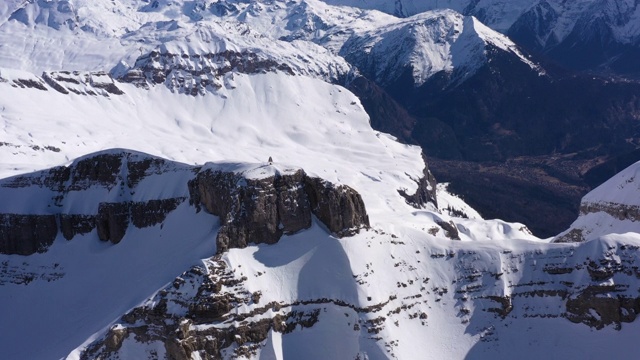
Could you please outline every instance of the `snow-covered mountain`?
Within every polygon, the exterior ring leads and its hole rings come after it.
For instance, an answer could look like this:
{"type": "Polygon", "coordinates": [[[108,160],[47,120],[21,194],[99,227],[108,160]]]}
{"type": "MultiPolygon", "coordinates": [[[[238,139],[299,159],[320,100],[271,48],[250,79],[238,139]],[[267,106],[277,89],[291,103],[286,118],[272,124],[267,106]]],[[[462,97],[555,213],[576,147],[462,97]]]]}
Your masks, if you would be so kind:
{"type": "Polygon", "coordinates": [[[636,163],[625,169],[592,191],[583,198],[580,207],[580,216],[569,229],[556,237],[554,242],[580,242],[595,239],[607,234],[614,233],[622,234],[630,232],[638,232],[638,222],[640,218],[640,208],[636,194],[639,189],[638,183],[636,179],[640,170],[640,163],[636,163]]]}
{"type": "Polygon", "coordinates": [[[582,0],[574,1],[552,0],[517,0],[513,1],[493,0],[399,0],[395,1],[345,0],[326,0],[325,2],[336,5],[345,5],[377,10],[400,16],[411,16],[425,11],[439,9],[452,9],[462,14],[475,17],[491,28],[507,35],[530,51],[543,54],[553,61],[573,69],[598,71],[620,75],[637,77],[640,71],[635,60],[640,52],[640,9],[634,0],[582,0]]]}
{"type": "Polygon", "coordinates": [[[626,0],[608,0],[604,1],[590,0],[567,1],[557,0],[517,0],[513,1],[493,0],[398,0],[394,2],[379,0],[324,0],[328,4],[350,6],[369,9],[376,9],[387,13],[405,17],[436,9],[451,9],[463,14],[477,17],[481,21],[488,26],[502,33],[506,33],[526,26],[528,31],[537,30],[533,35],[540,36],[538,40],[542,47],[559,43],[565,40],[573,30],[586,31],[584,22],[596,22],[605,19],[606,25],[610,26],[614,33],[614,39],[621,42],[636,41],[639,29],[637,25],[638,8],[634,1],[626,0]]]}
{"type": "MultiPolygon", "coordinates": [[[[424,85],[437,75],[455,85],[496,68],[486,64],[506,62],[538,78],[542,71],[509,40],[474,19],[449,10],[429,12],[406,18],[316,1],[91,1],[6,1],[0,4],[0,230],[0,349],[8,359],[165,359],[243,358],[262,359],[383,359],[541,357],[551,353],[563,358],[627,357],[637,351],[638,271],[640,239],[633,220],[624,234],[607,227],[584,243],[558,243],[534,237],[523,224],[486,219],[434,180],[420,147],[400,143],[393,136],[371,129],[372,116],[400,106],[362,74],[384,85],[410,73],[411,85],[424,85]],[[357,83],[376,95],[368,106],[346,87],[357,83]]],[[[614,184],[593,197],[609,202],[628,196],[628,187],[619,191],[614,184]]]]}
{"type": "MultiPolygon", "coordinates": [[[[121,0],[114,2],[48,2],[40,1],[6,6],[0,27],[5,57],[0,57],[0,65],[36,72],[53,69],[100,70],[110,69],[123,60],[131,67],[139,57],[154,51],[160,53],[205,55],[250,48],[252,52],[270,53],[272,58],[304,59],[294,70],[319,72],[326,76],[336,76],[345,70],[341,63],[327,75],[328,62],[342,62],[313,47],[312,42],[321,45],[334,54],[341,54],[354,66],[363,69],[373,80],[383,84],[398,78],[405,69],[410,69],[418,86],[438,72],[456,72],[458,80],[466,78],[489,61],[485,49],[492,47],[508,53],[535,67],[507,38],[487,28],[477,21],[452,11],[438,11],[403,19],[373,11],[331,6],[319,1],[203,1],[199,3],[180,1],[142,3],[121,0]],[[43,42],[38,40],[46,37],[49,41],[43,42]],[[312,68],[302,70],[305,65],[312,68]]],[[[195,69],[204,65],[191,64],[195,69]]]]}
{"type": "MultiPolygon", "coordinates": [[[[174,93],[164,85],[151,85],[148,89],[117,81],[117,91],[108,92],[99,86],[82,91],[64,93],[39,77],[6,69],[2,74],[3,138],[12,139],[2,145],[2,175],[10,177],[3,181],[2,239],[3,257],[3,307],[15,309],[4,322],[18,338],[4,333],[2,346],[10,356],[37,358],[62,357],[155,291],[193,264],[216,253],[216,237],[222,221],[190,204],[189,182],[194,178],[194,168],[145,155],[112,151],[79,159],[69,166],[25,175],[16,175],[62,163],[88,153],[116,146],[131,148],[191,164],[217,160],[219,165],[207,165],[211,169],[231,169],[247,178],[281,176],[301,167],[308,174],[351,187],[361,195],[370,226],[357,243],[363,252],[374,244],[396,247],[416,237],[471,240],[534,239],[522,225],[478,219],[455,218],[435,208],[433,196],[434,184],[427,180],[420,148],[397,143],[387,135],[373,131],[356,97],[345,89],[308,77],[279,71],[249,75],[233,72],[234,86],[203,96],[174,93]],[[40,347],[24,347],[20,339],[28,332],[40,347]],[[59,315],[45,324],[35,325],[52,310],[59,315]],[[100,290],[84,291],[94,282],[102,283],[100,290]],[[118,268],[108,272],[105,264],[113,264],[118,268]],[[272,165],[266,163],[270,156],[277,162],[272,165]],[[424,196],[411,196],[425,190],[424,196]]],[[[327,248],[318,252],[316,260],[335,258],[350,241],[340,242],[324,230],[332,226],[313,225],[311,230],[286,237],[327,248]]],[[[438,205],[453,212],[460,201],[443,194],[438,205]]],[[[347,285],[355,281],[352,275],[339,271],[331,277],[347,285]]],[[[366,300],[351,297],[342,298],[355,306],[366,300]]],[[[319,297],[332,296],[319,288],[312,290],[319,297]]],[[[58,80],[62,84],[78,89],[78,83],[58,80]]],[[[296,277],[293,269],[282,270],[296,277]]]]}
{"type": "Polygon", "coordinates": [[[465,17],[451,10],[443,10],[424,13],[386,26],[382,26],[370,31],[354,34],[341,49],[340,53],[351,63],[355,65],[365,74],[383,86],[398,81],[408,70],[413,78],[414,86],[420,86],[437,73],[445,73],[450,76],[452,83],[458,83],[465,80],[490,61],[489,48],[508,54],[528,65],[534,70],[544,73],[539,67],[526,58],[508,38],[488,28],[473,17],[465,17]]]}

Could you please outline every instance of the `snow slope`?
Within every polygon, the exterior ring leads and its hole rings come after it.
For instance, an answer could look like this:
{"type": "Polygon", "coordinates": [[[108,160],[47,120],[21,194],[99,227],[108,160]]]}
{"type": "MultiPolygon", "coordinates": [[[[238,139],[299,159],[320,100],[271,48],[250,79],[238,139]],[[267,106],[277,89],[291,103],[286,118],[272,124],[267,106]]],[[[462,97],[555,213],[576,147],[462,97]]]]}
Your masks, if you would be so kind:
{"type": "MultiPolygon", "coordinates": [[[[147,90],[124,83],[115,84],[124,94],[61,94],[37,77],[22,72],[2,70],[4,82],[0,83],[0,102],[3,144],[0,148],[2,178],[65,163],[88,153],[118,147],[131,149],[185,163],[200,164],[211,161],[264,163],[271,156],[276,162],[304,168],[306,172],[340,184],[347,184],[362,194],[373,228],[390,234],[405,229],[431,237],[445,237],[438,223],[458,220],[430,206],[420,211],[408,205],[397,190],[415,191],[424,167],[419,148],[397,143],[390,136],[371,130],[366,114],[356,97],[345,89],[313,78],[275,73],[252,75],[232,73],[233,85],[203,96],[178,94],[159,84],[147,90]],[[14,80],[39,82],[44,89],[21,87],[14,80]]],[[[37,280],[28,284],[4,284],[2,307],[20,309],[4,322],[16,336],[33,331],[34,323],[56,308],[59,316],[33,334],[42,347],[27,347],[12,336],[3,336],[3,347],[8,353],[27,358],[47,358],[52,354],[61,356],[157,289],[190,265],[214,253],[211,243],[215,226],[184,214],[186,205],[180,205],[179,210],[168,217],[163,231],[159,226],[129,233],[117,250],[97,241],[95,232],[69,242],[59,237],[47,253],[30,256],[24,266],[25,257],[2,254],[4,268],[27,272],[54,271],[56,264],[65,269],[61,280],[50,282],[37,280]],[[100,284],[102,290],[78,297],[89,284],[100,284]],[[146,254],[150,246],[152,241],[159,254],[150,257],[146,254]],[[105,265],[121,262],[127,265],[108,271],[105,265]],[[187,228],[190,232],[182,244],[175,242],[187,228]],[[42,316],[32,317],[29,308],[37,308],[42,316]],[[166,269],[164,265],[170,256],[177,256],[166,269]],[[92,272],[80,270],[93,262],[92,272]],[[166,243],[155,243],[160,236],[166,243]],[[78,330],[78,322],[86,324],[78,330]]],[[[494,240],[517,238],[536,240],[522,226],[493,221],[460,219],[462,240],[488,240],[487,233],[494,240]]],[[[18,201],[3,204],[3,212],[28,213],[42,205],[18,201]]],[[[174,196],[184,196],[185,188],[175,190],[174,196]]],[[[173,182],[166,177],[161,183],[173,182]]],[[[149,189],[143,196],[152,196],[149,189]]]]}
{"type": "Polygon", "coordinates": [[[47,70],[67,69],[91,71],[112,69],[121,61],[131,67],[139,57],[154,51],[167,52],[166,46],[177,47],[188,53],[216,53],[221,51],[245,49],[287,59],[287,64],[295,63],[296,57],[305,60],[295,68],[318,73],[317,67],[325,70],[330,62],[343,73],[343,60],[314,47],[312,43],[321,45],[333,53],[345,56],[354,66],[366,69],[368,74],[385,74],[372,79],[384,84],[401,69],[411,68],[418,86],[437,72],[458,69],[463,80],[488,61],[485,51],[488,45],[510,53],[535,68],[509,39],[473,20],[453,11],[436,11],[402,19],[375,11],[365,11],[354,8],[331,6],[317,0],[297,1],[225,1],[196,3],[182,1],[156,2],[144,5],[131,1],[121,0],[112,2],[75,2],[73,6],[64,0],[57,5],[47,2],[28,3],[7,15],[8,20],[0,25],[0,39],[3,45],[0,66],[25,70],[37,73],[47,70]],[[369,57],[385,59],[374,66],[369,57]],[[401,47],[392,46],[397,42],[405,45],[401,47]]]}
{"type": "Polygon", "coordinates": [[[640,189],[637,178],[640,174],[640,163],[635,163],[622,171],[584,196],[580,206],[580,215],[568,230],[557,236],[553,241],[558,242],[575,242],[592,240],[608,234],[623,234],[640,232],[640,203],[636,194],[640,189]]]}
{"type": "Polygon", "coordinates": [[[391,136],[372,130],[360,101],[345,88],[327,82],[354,74],[352,68],[336,53],[358,36],[382,54],[398,37],[417,42],[401,55],[418,70],[413,73],[419,81],[482,56],[485,46],[492,45],[521,57],[511,42],[474,20],[451,11],[438,11],[403,19],[372,11],[327,6],[321,2],[217,1],[31,1],[0,4],[0,64],[13,69],[0,68],[0,169],[2,214],[48,215],[58,210],[56,200],[45,186],[10,186],[19,174],[42,175],[36,171],[81,161],[88,153],[136,150],[135,157],[156,156],[176,162],[170,166],[183,170],[149,176],[131,194],[124,184],[109,189],[92,184],[65,197],[63,211],[93,212],[90,204],[118,199],[139,201],[190,196],[186,183],[193,164],[242,172],[246,177],[261,178],[300,168],[310,175],[353,187],[362,197],[372,226],[353,236],[340,239],[314,218],[312,228],[283,237],[275,245],[251,245],[215,256],[219,219],[183,201],[159,224],[141,228],[129,226],[120,243],[99,242],[96,229],[67,241],[60,233],[46,252],[25,256],[0,254],[0,308],[12,310],[1,314],[0,347],[9,358],[157,358],[182,349],[188,359],[208,356],[267,358],[417,358],[510,357],[539,358],[550,353],[563,357],[624,357],[637,351],[637,268],[640,239],[637,233],[600,235],[582,244],[553,244],[532,236],[523,225],[484,219],[441,186],[438,190],[439,209],[432,202],[415,208],[400,194],[418,191],[426,167],[419,147],[397,143],[391,136]],[[211,351],[213,337],[221,347],[211,351]],[[463,44],[454,40],[470,36],[463,44]]]}

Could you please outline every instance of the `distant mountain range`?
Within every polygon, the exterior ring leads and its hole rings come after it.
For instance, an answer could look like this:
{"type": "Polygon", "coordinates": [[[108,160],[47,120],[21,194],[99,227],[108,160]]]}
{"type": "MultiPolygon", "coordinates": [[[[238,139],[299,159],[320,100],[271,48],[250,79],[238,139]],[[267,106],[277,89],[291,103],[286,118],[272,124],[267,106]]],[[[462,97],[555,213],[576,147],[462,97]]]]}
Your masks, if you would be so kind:
{"type": "Polygon", "coordinates": [[[531,52],[567,68],[617,76],[637,78],[640,74],[640,66],[637,61],[640,50],[640,6],[634,0],[583,0],[573,1],[551,0],[518,0],[512,1],[490,0],[409,0],[383,1],[347,0],[328,0],[327,3],[375,9],[402,17],[411,16],[429,10],[448,8],[475,17],[491,28],[507,35],[519,45],[531,52]]]}

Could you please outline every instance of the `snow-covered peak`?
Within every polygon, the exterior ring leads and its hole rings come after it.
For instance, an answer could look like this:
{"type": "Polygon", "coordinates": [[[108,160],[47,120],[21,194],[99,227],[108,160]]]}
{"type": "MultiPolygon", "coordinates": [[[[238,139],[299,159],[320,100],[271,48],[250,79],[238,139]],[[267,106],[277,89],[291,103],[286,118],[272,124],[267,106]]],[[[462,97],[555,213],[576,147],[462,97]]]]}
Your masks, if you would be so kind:
{"type": "Polygon", "coordinates": [[[583,203],[596,203],[600,202],[613,203],[623,205],[640,206],[640,199],[637,195],[640,191],[640,163],[635,163],[620,172],[610,179],[593,190],[583,197],[583,203]]]}
{"type": "Polygon", "coordinates": [[[592,36],[593,29],[602,26],[607,27],[612,34],[614,39],[622,44],[637,43],[640,39],[640,7],[637,2],[630,0],[606,0],[594,2],[587,7],[588,11],[583,12],[576,23],[575,31],[585,33],[585,36],[592,36]]]}
{"type": "Polygon", "coordinates": [[[403,17],[409,17],[427,11],[439,9],[451,9],[466,15],[472,15],[478,17],[491,27],[499,31],[506,31],[516,19],[526,10],[539,0],[514,0],[510,1],[498,0],[398,0],[394,1],[376,0],[323,0],[324,2],[335,5],[344,5],[368,9],[375,9],[387,13],[403,17]]]}
{"type": "Polygon", "coordinates": [[[594,21],[602,21],[615,35],[615,39],[623,44],[637,41],[640,30],[639,22],[640,10],[637,3],[632,0],[577,0],[573,1],[555,0],[514,0],[510,1],[498,0],[401,0],[394,1],[378,0],[324,0],[327,4],[352,6],[367,9],[374,9],[399,16],[407,17],[426,11],[437,9],[452,9],[466,15],[474,16],[491,28],[504,33],[525,27],[531,36],[542,36],[539,40],[541,47],[551,47],[563,41],[574,29],[579,32],[591,33],[594,21]]]}
{"type": "Polygon", "coordinates": [[[490,29],[474,18],[465,16],[452,10],[435,10],[416,15],[405,19],[401,19],[375,29],[354,34],[345,44],[340,52],[345,58],[379,83],[385,85],[397,80],[407,71],[411,71],[415,86],[420,86],[437,73],[444,72],[452,74],[452,82],[463,81],[488,62],[487,49],[493,47],[516,56],[537,72],[541,71],[535,64],[528,60],[508,38],[490,29]]]}
{"type": "Polygon", "coordinates": [[[613,177],[584,196],[580,206],[580,215],[570,228],[555,238],[554,242],[578,242],[595,239],[608,234],[622,234],[630,232],[640,232],[640,200],[638,196],[640,189],[640,163],[635,163],[613,177]]]}
{"type": "MultiPolygon", "coordinates": [[[[313,42],[336,54],[341,53],[348,57],[355,51],[366,57],[370,51],[389,63],[381,65],[395,65],[395,70],[377,69],[392,77],[407,66],[411,67],[418,85],[439,71],[449,71],[458,66],[465,68],[462,73],[470,73],[483,62],[483,45],[491,44],[522,57],[511,42],[479,23],[450,10],[438,10],[403,19],[379,12],[341,6],[332,6],[318,0],[272,1],[153,1],[140,3],[128,0],[119,0],[111,2],[78,1],[54,8],[72,11],[74,24],[63,32],[59,27],[24,16],[25,21],[10,20],[1,25],[0,38],[5,49],[0,56],[0,65],[37,72],[62,69],[98,71],[108,70],[122,62],[132,67],[137,59],[152,52],[178,54],[207,55],[229,51],[240,52],[247,51],[276,61],[293,69],[293,73],[319,77],[329,80],[335,79],[347,71],[345,62],[313,46],[313,42]],[[29,49],[31,56],[25,57],[25,49],[29,49]],[[37,40],[44,37],[51,39],[46,42],[37,40]],[[466,40],[462,43],[455,44],[459,38],[466,40]],[[354,44],[366,48],[354,49],[354,44]],[[395,47],[396,42],[404,45],[395,47]]],[[[29,2],[12,14],[24,12],[29,14],[52,10],[52,3],[29,2]]],[[[209,65],[193,64],[194,68],[209,65]]],[[[358,61],[357,66],[367,66],[358,61]]]]}

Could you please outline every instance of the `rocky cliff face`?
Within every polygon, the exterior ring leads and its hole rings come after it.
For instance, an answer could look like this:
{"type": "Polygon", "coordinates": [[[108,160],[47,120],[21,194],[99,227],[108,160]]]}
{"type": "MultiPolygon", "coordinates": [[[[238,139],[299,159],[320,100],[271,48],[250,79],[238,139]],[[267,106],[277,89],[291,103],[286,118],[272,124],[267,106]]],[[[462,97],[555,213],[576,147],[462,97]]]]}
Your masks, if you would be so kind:
{"type": "Polygon", "coordinates": [[[285,63],[280,63],[273,59],[247,51],[226,50],[218,53],[187,54],[153,51],[139,58],[133,68],[128,70],[118,78],[122,81],[134,84],[139,87],[149,88],[149,84],[164,84],[173,91],[193,95],[203,95],[208,91],[215,91],[223,87],[234,88],[232,71],[249,74],[280,71],[290,75],[294,73],[293,69],[285,63]]]}
{"type": "Polygon", "coordinates": [[[16,88],[31,88],[44,91],[54,90],[66,95],[71,93],[79,95],[100,96],[108,97],[112,95],[121,95],[125,93],[117,86],[115,81],[108,73],[101,71],[47,71],[42,73],[39,77],[34,75],[13,70],[9,70],[6,79],[0,72],[0,82],[7,82],[16,88]]]}
{"type": "Polygon", "coordinates": [[[37,252],[45,252],[60,232],[66,240],[72,240],[76,235],[89,233],[95,229],[100,240],[109,241],[115,244],[122,240],[130,224],[138,228],[149,227],[163,222],[167,214],[176,209],[187,198],[178,196],[169,198],[132,201],[139,182],[146,177],[153,174],[157,175],[174,171],[189,172],[188,168],[175,167],[162,160],[128,152],[122,151],[104,153],[86,157],[77,161],[68,167],[58,167],[36,173],[8,178],[0,183],[0,190],[6,197],[29,203],[30,209],[28,214],[4,213],[0,234],[3,234],[0,253],[28,255],[37,252]]]}
{"type": "MultiPolygon", "coordinates": [[[[407,202],[414,207],[419,208],[426,206],[426,204],[431,203],[437,207],[438,205],[436,194],[436,187],[437,183],[435,178],[429,169],[428,164],[423,171],[423,177],[414,181],[418,184],[418,188],[414,194],[409,194],[404,190],[398,190],[399,194],[404,197],[407,202]]],[[[425,164],[429,163],[423,153],[423,157],[425,164]]]]}
{"type": "Polygon", "coordinates": [[[220,217],[222,226],[217,235],[217,249],[220,254],[231,248],[244,248],[250,243],[275,243],[284,235],[289,235],[310,227],[313,213],[332,232],[340,237],[355,234],[360,228],[369,226],[368,217],[361,196],[348,186],[332,184],[321,179],[309,177],[300,169],[282,174],[278,172],[266,178],[248,178],[237,172],[216,170],[214,165],[206,169],[174,163],[142,154],[122,151],[87,156],[68,167],[59,167],[32,174],[10,178],[0,182],[0,193],[9,198],[30,203],[31,209],[25,213],[0,213],[0,253],[26,255],[46,251],[60,232],[67,241],[78,235],[90,233],[95,230],[99,239],[116,244],[123,240],[130,226],[137,228],[145,228],[162,224],[167,216],[188,199],[198,212],[203,207],[207,212],[220,217]],[[157,181],[166,182],[160,190],[151,190],[151,196],[147,187],[157,188],[157,181]],[[146,193],[143,197],[135,196],[138,191],[146,193]]]}
{"type": "MultiPolygon", "coordinates": [[[[634,287],[640,274],[636,265],[638,261],[638,246],[627,244],[621,239],[607,239],[579,245],[563,246],[528,251],[516,250],[432,250],[420,258],[429,263],[429,269],[437,269],[441,278],[417,277],[399,281],[388,299],[370,302],[365,306],[339,298],[312,298],[293,301],[284,300],[264,302],[265,293],[257,290],[249,277],[263,276],[262,271],[255,274],[244,268],[252,263],[242,263],[243,267],[234,267],[232,258],[219,255],[184,273],[143,305],[128,312],[100,338],[87,347],[81,356],[85,359],[102,358],[122,355],[125,347],[134,344],[166,354],[169,359],[212,358],[254,356],[271,347],[271,343],[281,336],[293,336],[344,320],[349,326],[349,331],[364,337],[369,341],[388,340],[400,321],[405,326],[432,327],[438,325],[437,312],[453,312],[469,334],[478,335],[482,344],[496,344],[522,322],[531,321],[555,323],[560,319],[598,329],[609,327],[620,330],[628,323],[635,321],[640,311],[640,300],[634,287]]],[[[364,286],[375,271],[368,270],[365,274],[354,274],[355,281],[364,286]]],[[[400,261],[389,271],[401,273],[410,264],[400,261]]],[[[394,347],[388,347],[385,356],[392,357],[394,347]]]]}
{"type": "Polygon", "coordinates": [[[122,322],[111,327],[104,339],[95,342],[83,352],[81,359],[107,358],[119,354],[125,341],[134,339],[159,345],[166,353],[167,359],[186,360],[198,356],[204,359],[217,359],[229,355],[236,357],[255,355],[260,348],[259,344],[267,339],[271,332],[285,334],[311,327],[318,322],[320,309],[306,310],[295,309],[303,304],[260,303],[261,293],[249,293],[244,286],[246,278],[238,278],[225,262],[217,257],[206,261],[204,265],[195,267],[176,278],[172,285],[162,290],[154,299],[155,303],[137,307],[122,317],[122,322]],[[231,310],[243,305],[255,307],[248,313],[240,313],[234,314],[231,310]],[[194,298],[185,294],[188,289],[195,290],[197,294],[194,298]],[[214,324],[222,326],[210,326],[214,324]]]}
{"type": "Polygon", "coordinates": [[[222,224],[216,240],[218,252],[222,253],[231,248],[244,248],[249,243],[276,243],[282,235],[289,235],[310,227],[313,213],[333,233],[340,237],[355,233],[362,227],[369,227],[369,222],[363,202],[359,194],[347,186],[336,186],[321,179],[309,177],[300,169],[291,174],[279,174],[261,179],[247,179],[238,174],[219,171],[203,170],[189,184],[192,204],[203,207],[210,213],[220,217],[222,224]]]}

